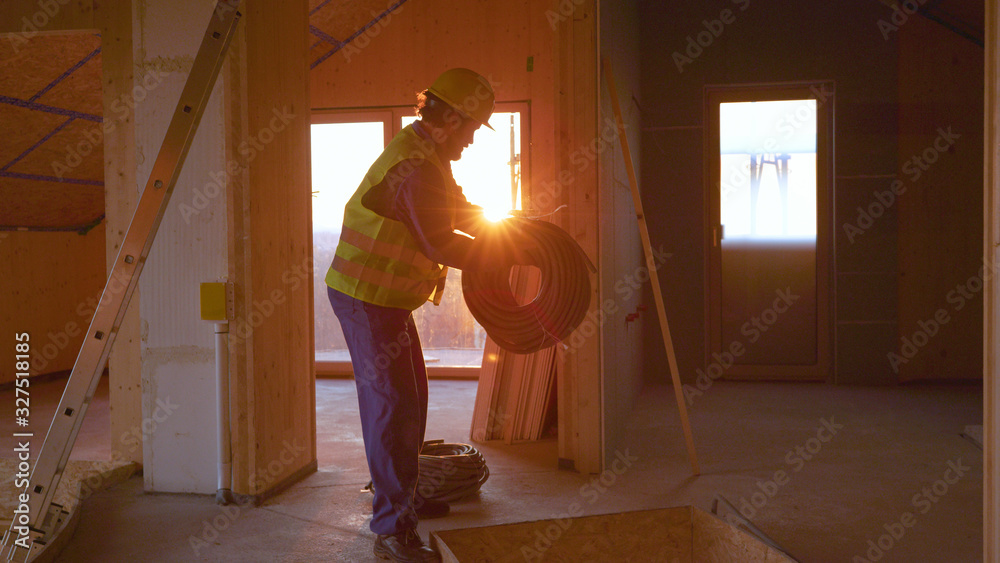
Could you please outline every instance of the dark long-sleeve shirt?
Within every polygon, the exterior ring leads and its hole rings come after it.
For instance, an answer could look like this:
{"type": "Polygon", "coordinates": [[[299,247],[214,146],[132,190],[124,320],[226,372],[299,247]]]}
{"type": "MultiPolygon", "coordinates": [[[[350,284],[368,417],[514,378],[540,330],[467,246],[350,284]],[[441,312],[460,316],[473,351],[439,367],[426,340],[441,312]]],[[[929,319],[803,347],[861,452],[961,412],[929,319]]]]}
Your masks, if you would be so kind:
{"type": "Polygon", "coordinates": [[[482,269],[490,263],[482,253],[473,251],[473,239],[452,229],[451,216],[455,214],[454,228],[470,235],[476,235],[483,220],[482,208],[470,204],[458,187],[453,197],[449,198],[446,189],[445,179],[439,169],[425,160],[398,186],[392,208],[394,218],[404,223],[425,255],[435,262],[464,270],[482,269]],[[449,206],[449,199],[454,207],[449,206]]]}

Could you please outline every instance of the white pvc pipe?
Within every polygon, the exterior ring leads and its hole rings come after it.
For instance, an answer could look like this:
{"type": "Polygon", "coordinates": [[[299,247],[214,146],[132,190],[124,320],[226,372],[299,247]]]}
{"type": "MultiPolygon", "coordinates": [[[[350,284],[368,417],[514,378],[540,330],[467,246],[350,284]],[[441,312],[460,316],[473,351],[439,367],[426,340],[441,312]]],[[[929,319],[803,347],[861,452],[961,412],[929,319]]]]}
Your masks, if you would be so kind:
{"type": "Polygon", "coordinates": [[[218,405],[218,436],[219,450],[217,503],[226,504],[231,500],[231,448],[230,425],[228,341],[229,325],[227,321],[215,323],[216,357],[216,370],[218,405]]]}

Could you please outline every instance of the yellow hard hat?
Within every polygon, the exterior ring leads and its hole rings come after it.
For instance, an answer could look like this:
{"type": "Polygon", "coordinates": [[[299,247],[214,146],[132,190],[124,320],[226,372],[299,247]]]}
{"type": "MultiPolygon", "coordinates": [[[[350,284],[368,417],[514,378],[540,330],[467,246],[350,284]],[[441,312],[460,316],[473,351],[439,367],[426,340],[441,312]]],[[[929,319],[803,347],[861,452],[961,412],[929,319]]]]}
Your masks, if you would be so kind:
{"type": "Polygon", "coordinates": [[[475,120],[492,130],[489,121],[495,106],[495,96],[494,91],[488,80],[474,71],[464,68],[453,68],[442,73],[427,90],[434,95],[465,116],[475,120]]]}

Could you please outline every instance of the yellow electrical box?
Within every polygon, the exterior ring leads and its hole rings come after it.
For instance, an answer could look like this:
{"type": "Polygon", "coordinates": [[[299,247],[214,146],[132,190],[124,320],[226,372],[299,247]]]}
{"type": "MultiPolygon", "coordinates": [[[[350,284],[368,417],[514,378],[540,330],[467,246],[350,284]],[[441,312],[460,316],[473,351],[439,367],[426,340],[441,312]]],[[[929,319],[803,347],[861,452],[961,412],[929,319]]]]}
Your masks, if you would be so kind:
{"type": "Polygon", "coordinates": [[[200,284],[200,294],[201,316],[202,320],[217,321],[224,321],[229,320],[230,316],[229,314],[228,283],[224,282],[207,282],[200,284]]]}

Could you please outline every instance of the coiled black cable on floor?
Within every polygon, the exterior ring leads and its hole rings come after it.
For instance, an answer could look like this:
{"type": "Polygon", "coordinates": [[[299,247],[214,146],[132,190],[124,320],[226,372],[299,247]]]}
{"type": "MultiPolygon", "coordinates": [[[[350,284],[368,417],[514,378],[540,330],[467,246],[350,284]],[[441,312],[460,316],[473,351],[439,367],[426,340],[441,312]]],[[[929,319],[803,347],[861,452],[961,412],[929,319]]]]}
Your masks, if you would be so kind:
{"type": "Polygon", "coordinates": [[[489,470],[481,453],[471,445],[446,443],[439,440],[425,442],[419,456],[419,474],[417,488],[417,495],[424,498],[449,502],[454,501],[479,490],[489,477],[489,470]]]}
{"type": "Polygon", "coordinates": [[[462,280],[464,299],[473,316],[491,338],[504,350],[524,354],[539,351],[567,338],[581,323],[588,309],[591,296],[590,271],[594,269],[579,244],[565,231],[554,224],[538,220],[518,217],[507,219],[492,229],[477,234],[476,240],[483,252],[505,252],[500,246],[513,245],[531,258],[531,264],[540,270],[540,287],[536,296],[524,305],[519,304],[511,289],[508,269],[463,272],[462,280]]]}
{"type": "MultiPolygon", "coordinates": [[[[423,498],[448,502],[452,502],[478,491],[489,478],[489,469],[482,454],[474,447],[466,444],[446,443],[442,440],[424,441],[418,459],[418,479],[416,495],[423,498]]],[[[369,481],[361,490],[364,492],[375,493],[373,482],[369,481]]]]}

